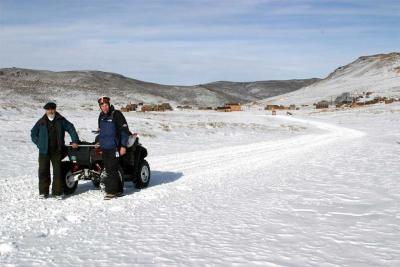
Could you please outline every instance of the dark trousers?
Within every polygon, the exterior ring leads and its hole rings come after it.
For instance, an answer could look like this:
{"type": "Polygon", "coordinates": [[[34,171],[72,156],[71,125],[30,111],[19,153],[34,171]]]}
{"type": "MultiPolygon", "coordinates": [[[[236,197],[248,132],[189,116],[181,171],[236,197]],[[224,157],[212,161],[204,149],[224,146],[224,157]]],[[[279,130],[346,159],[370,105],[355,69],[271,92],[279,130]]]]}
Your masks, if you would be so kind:
{"type": "Polygon", "coordinates": [[[39,182],[39,194],[49,195],[49,188],[51,183],[50,172],[50,161],[53,168],[53,172],[52,195],[61,195],[63,192],[62,184],[61,169],[61,151],[51,151],[48,155],[39,153],[39,168],[38,172],[39,182]]]}
{"type": "Polygon", "coordinates": [[[122,173],[120,172],[119,157],[116,157],[116,149],[112,149],[110,150],[102,150],[102,156],[103,162],[105,169],[106,174],[107,174],[103,182],[104,182],[105,188],[106,193],[115,194],[120,192],[122,193],[123,192],[123,188],[122,173]]]}

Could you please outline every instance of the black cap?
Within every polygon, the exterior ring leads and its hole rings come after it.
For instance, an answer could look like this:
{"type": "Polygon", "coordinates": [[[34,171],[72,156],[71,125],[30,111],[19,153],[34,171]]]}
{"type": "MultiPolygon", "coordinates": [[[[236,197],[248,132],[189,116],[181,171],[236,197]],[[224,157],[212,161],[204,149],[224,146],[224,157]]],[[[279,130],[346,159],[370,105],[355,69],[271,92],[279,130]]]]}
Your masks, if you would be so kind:
{"type": "Polygon", "coordinates": [[[49,102],[45,104],[43,108],[46,110],[51,109],[56,109],[56,104],[53,102],[49,102]]]}

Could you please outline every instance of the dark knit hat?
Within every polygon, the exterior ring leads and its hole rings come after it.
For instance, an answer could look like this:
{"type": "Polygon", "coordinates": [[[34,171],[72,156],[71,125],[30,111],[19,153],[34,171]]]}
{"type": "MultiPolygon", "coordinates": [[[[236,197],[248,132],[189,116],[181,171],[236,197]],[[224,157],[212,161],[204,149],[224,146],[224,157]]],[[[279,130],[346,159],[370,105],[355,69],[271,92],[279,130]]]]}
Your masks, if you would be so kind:
{"type": "Polygon", "coordinates": [[[45,104],[43,108],[46,110],[51,109],[56,109],[56,104],[53,102],[49,102],[45,104]]]}

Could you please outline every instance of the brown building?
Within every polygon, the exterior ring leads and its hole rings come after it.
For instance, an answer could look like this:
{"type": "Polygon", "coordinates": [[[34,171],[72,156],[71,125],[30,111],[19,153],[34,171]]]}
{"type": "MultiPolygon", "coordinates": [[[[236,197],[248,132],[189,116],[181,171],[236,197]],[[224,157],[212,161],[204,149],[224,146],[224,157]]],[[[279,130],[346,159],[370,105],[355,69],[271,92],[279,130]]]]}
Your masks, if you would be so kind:
{"type": "Polygon", "coordinates": [[[217,106],[216,111],[221,112],[230,112],[232,111],[230,106],[220,106],[222,107],[218,107],[217,106]]]}
{"type": "Polygon", "coordinates": [[[135,104],[130,103],[130,105],[129,103],[126,107],[127,111],[136,111],[136,110],[138,106],[135,104]]]}
{"type": "Polygon", "coordinates": [[[230,109],[230,111],[241,111],[241,108],[240,103],[228,103],[224,105],[226,106],[224,107],[229,107],[230,109]]]}
{"type": "Polygon", "coordinates": [[[267,105],[265,108],[265,110],[275,110],[280,109],[280,106],[278,105],[267,105]]]}
{"type": "Polygon", "coordinates": [[[143,112],[156,111],[164,111],[164,109],[158,105],[150,104],[152,105],[144,105],[141,107],[141,111],[143,112]]]}
{"type": "MultiPolygon", "coordinates": [[[[263,109],[268,110],[288,110],[291,108],[283,105],[268,105],[263,109]]],[[[295,105],[290,105],[294,107],[292,108],[295,109],[295,105]]]]}
{"type": "Polygon", "coordinates": [[[324,100],[319,102],[316,104],[316,109],[320,109],[329,108],[329,102],[324,100]]]}
{"type": "Polygon", "coordinates": [[[186,105],[184,106],[177,106],[178,109],[192,109],[192,106],[186,105]]]}
{"type": "Polygon", "coordinates": [[[168,110],[172,111],[173,110],[171,105],[168,103],[163,103],[160,105],[164,110],[168,110]]]}

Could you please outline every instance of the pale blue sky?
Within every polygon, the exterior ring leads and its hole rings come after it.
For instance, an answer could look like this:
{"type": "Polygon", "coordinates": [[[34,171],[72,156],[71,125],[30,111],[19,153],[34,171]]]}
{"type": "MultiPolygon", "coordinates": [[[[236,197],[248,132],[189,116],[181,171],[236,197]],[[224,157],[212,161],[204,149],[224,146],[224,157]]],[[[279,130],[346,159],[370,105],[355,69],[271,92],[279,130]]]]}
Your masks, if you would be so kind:
{"type": "Polygon", "coordinates": [[[70,1],[0,0],[0,67],[19,67],[54,70],[99,70],[115,72],[137,79],[168,84],[196,84],[219,80],[244,81],[319,77],[325,77],[338,66],[346,64],[360,56],[400,50],[400,1],[389,0],[375,1],[282,0],[278,1],[267,0],[173,1],[70,1]]]}

